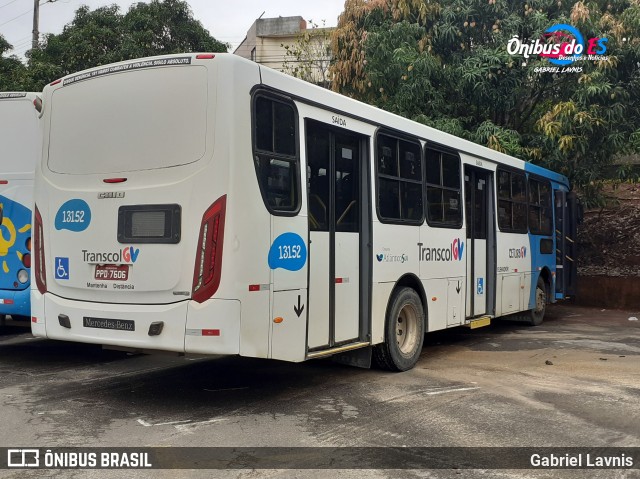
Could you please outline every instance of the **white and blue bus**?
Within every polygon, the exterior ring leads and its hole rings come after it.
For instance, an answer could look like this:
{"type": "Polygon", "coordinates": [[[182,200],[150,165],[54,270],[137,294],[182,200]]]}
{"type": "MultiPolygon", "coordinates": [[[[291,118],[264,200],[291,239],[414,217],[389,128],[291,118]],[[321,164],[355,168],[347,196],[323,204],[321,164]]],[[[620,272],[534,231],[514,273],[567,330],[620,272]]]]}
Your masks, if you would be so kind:
{"type": "Polygon", "coordinates": [[[16,92],[0,92],[0,318],[4,319],[6,315],[11,315],[13,319],[30,319],[30,293],[31,227],[33,196],[34,169],[41,156],[42,137],[39,118],[40,98],[36,93],[16,92]]]}
{"type": "Polygon", "coordinates": [[[229,54],[183,54],[142,59],[104,66],[65,77],[44,88],[44,154],[36,173],[32,331],[37,336],[143,351],[161,350],[182,353],[227,354],[295,361],[334,355],[361,366],[374,360],[390,370],[409,370],[419,358],[425,333],[457,326],[478,327],[506,314],[538,325],[548,304],[572,292],[574,274],[571,240],[573,197],[566,177],[375,108],[229,54]]]}

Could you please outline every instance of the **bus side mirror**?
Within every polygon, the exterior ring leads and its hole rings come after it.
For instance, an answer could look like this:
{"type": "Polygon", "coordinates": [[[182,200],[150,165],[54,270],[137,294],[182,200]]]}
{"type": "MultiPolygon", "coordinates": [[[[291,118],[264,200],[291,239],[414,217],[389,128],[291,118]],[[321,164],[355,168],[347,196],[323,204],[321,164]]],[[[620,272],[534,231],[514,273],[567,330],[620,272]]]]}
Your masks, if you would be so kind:
{"type": "Polygon", "coordinates": [[[42,99],[39,97],[37,97],[33,100],[33,104],[35,108],[38,113],[42,113],[42,109],[43,104],[42,103],[42,99]]]}

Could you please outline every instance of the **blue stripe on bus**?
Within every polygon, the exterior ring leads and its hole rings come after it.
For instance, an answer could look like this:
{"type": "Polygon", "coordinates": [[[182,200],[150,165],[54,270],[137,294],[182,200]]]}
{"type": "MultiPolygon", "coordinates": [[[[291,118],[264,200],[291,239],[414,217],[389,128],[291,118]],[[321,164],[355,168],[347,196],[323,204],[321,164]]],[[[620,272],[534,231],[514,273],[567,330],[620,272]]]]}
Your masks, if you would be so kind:
{"type": "Polygon", "coordinates": [[[569,181],[567,177],[563,175],[525,161],[525,172],[534,174],[560,184],[564,186],[568,189],[569,181]]]}
{"type": "MultiPolygon", "coordinates": [[[[548,293],[548,301],[555,302],[556,299],[562,299],[555,294],[556,264],[555,211],[555,207],[553,207],[554,223],[554,230],[551,235],[537,235],[529,233],[529,237],[531,256],[531,286],[529,302],[529,309],[535,308],[535,294],[537,282],[543,269],[547,268],[550,273],[550,284],[548,293]],[[541,239],[548,238],[552,239],[553,245],[551,254],[542,254],[540,245],[541,239]]],[[[567,177],[536,165],[527,162],[525,165],[525,172],[550,180],[552,189],[552,203],[555,198],[555,191],[559,189],[568,190],[569,181],[567,177]]]]}

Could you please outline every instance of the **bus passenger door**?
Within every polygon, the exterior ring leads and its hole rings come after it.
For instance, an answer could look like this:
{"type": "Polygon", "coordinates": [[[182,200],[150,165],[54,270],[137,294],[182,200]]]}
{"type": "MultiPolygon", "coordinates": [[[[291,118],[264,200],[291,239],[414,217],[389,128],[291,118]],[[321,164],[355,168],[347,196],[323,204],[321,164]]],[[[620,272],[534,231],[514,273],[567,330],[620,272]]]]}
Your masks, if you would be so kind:
{"type": "Polygon", "coordinates": [[[465,165],[465,195],[466,235],[468,248],[467,263],[467,284],[466,317],[471,318],[487,314],[495,315],[495,283],[496,279],[495,260],[495,227],[493,211],[493,176],[490,171],[465,165]]]}
{"type": "Polygon", "coordinates": [[[577,271],[576,252],[576,230],[578,222],[578,212],[577,197],[575,192],[566,192],[562,190],[555,190],[555,229],[556,251],[556,286],[555,291],[557,300],[567,297],[575,295],[577,271]]]}
{"type": "Polygon", "coordinates": [[[368,316],[368,287],[369,255],[365,255],[368,234],[363,234],[363,230],[368,231],[368,176],[362,172],[367,172],[366,137],[341,129],[333,128],[311,120],[306,121],[306,135],[309,238],[308,331],[308,350],[312,352],[363,340],[366,326],[364,318],[368,316]]]}

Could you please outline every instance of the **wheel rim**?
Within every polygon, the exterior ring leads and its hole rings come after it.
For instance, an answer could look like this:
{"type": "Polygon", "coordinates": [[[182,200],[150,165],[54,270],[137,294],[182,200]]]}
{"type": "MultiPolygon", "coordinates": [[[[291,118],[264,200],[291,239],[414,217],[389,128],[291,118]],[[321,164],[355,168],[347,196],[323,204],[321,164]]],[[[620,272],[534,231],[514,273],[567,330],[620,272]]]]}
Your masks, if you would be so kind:
{"type": "Polygon", "coordinates": [[[535,311],[536,313],[540,313],[544,311],[546,299],[544,290],[538,287],[536,290],[536,307],[535,311]]]}
{"type": "Polygon", "coordinates": [[[415,350],[418,340],[418,315],[414,308],[410,305],[404,305],[396,319],[395,331],[398,348],[403,355],[411,355],[415,350]]]}

